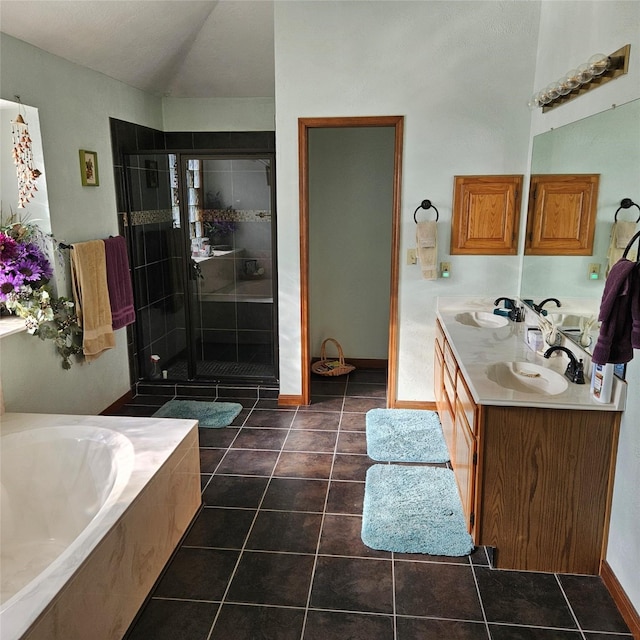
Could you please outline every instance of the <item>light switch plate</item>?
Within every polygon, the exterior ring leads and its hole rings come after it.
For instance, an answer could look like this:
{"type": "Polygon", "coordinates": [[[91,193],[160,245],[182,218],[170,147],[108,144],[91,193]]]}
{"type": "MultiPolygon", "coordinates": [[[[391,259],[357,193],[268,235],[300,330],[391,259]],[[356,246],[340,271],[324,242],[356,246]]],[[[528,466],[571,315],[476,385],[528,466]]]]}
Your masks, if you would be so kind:
{"type": "Polygon", "coordinates": [[[600,273],[601,265],[598,263],[590,263],[589,266],[589,274],[588,276],[590,280],[596,280],[600,279],[600,273]]]}
{"type": "Polygon", "coordinates": [[[409,265],[413,265],[417,264],[417,253],[415,248],[412,248],[407,250],[407,264],[409,265]]]}

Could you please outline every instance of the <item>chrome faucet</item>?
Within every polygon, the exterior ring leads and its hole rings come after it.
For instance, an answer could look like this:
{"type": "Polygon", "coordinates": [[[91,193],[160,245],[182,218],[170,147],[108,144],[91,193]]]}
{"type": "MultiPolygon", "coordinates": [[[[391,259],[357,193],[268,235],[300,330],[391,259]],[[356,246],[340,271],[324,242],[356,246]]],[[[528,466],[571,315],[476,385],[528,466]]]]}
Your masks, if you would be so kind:
{"type": "Polygon", "coordinates": [[[506,297],[500,297],[495,300],[494,306],[498,306],[504,300],[504,309],[494,309],[494,314],[506,316],[514,322],[522,322],[524,319],[524,313],[522,308],[517,306],[513,299],[506,297]]]}
{"type": "Polygon", "coordinates": [[[544,305],[549,302],[554,302],[558,308],[562,306],[559,300],[555,298],[547,298],[542,301],[538,304],[532,303],[533,309],[542,315],[547,315],[547,311],[543,309],[544,305]]]}
{"type": "Polygon", "coordinates": [[[552,353],[558,350],[562,351],[567,354],[569,361],[564,375],[572,382],[578,384],[585,384],[583,359],[577,360],[572,351],[563,346],[552,346],[544,352],[544,357],[548,359],[552,353]]]}

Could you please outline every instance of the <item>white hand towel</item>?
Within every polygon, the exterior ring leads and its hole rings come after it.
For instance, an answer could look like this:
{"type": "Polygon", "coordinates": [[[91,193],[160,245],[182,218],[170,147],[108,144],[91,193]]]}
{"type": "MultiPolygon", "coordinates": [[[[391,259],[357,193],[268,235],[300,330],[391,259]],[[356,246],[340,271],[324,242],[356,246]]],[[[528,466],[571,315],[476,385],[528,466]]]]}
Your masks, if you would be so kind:
{"type": "Polygon", "coordinates": [[[437,223],[433,221],[419,222],[416,229],[416,236],[417,256],[421,269],[423,278],[430,280],[437,279],[437,223]]]}
{"type": "MultiPolygon", "coordinates": [[[[636,223],[632,221],[620,221],[614,223],[611,228],[610,243],[607,256],[608,265],[607,263],[606,276],[611,269],[622,257],[628,243],[636,232],[636,223]]],[[[637,250],[635,248],[630,250],[626,258],[631,261],[636,261],[637,250]]]]}

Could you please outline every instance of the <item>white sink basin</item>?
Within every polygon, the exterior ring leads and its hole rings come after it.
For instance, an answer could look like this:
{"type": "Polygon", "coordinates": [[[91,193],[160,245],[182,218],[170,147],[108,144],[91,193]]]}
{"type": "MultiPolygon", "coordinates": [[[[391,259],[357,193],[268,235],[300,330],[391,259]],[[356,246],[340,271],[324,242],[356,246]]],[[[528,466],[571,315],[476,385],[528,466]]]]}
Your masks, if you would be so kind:
{"type": "Polygon", "coordinates": [[[488,312],[478,311],[466,312],[460,313],[455,316],[455,320],[459,323],[467,326],[487,328],[497,328],[505,326],[509,323],[508,318],[488,312]]]}
{"type": "Polygon", "coordinates": [[[545,367],[525,362],[499,362],[488,366],[486,372],[488,378],[502,387],[523,393],[547,395],[556,395],[565,391],[568,387],[568,381],[563,375],[545,367]]]}

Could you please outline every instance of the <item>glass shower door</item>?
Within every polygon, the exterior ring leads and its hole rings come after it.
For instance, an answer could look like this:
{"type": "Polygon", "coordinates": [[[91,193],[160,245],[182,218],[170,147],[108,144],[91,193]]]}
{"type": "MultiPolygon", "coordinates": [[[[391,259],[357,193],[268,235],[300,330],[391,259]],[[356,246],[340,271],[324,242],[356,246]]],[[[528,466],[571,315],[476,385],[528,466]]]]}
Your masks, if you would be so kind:
{"type": "Polygon", "coordinates": [[[193,366],[193,377],[203,379],[234,379],[271,381],[277,378],[275,327],[276,310],[274,300],[275,282],[273,265],[274,249],[272,221],[274,200],[272,174],[273,158],[267,155],[227,155],[194,154],[182,156],[184,227],[188,233],[187,246],[191,256],[189,287],[190,333],[189,347],[193,366]]]}

